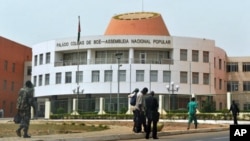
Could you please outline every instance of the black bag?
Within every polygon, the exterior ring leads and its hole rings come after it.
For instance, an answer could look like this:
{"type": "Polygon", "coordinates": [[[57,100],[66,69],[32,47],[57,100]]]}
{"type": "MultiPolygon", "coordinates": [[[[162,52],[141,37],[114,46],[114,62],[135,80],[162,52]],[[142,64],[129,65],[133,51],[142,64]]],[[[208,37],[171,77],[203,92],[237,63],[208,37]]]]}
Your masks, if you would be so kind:
{"type": "Polygon", "coordinates": [[[130,101],[130,105],[135,106],[136,104],[137,93],[136,93],[131,97],[130,101]]]}
{"type": "Polygon", "coordinates": [[[15,124],[20,124],[22,119],[21,115],[19,114],[21,113],[18,113],[15,115],[13,120],[15,124]]]}

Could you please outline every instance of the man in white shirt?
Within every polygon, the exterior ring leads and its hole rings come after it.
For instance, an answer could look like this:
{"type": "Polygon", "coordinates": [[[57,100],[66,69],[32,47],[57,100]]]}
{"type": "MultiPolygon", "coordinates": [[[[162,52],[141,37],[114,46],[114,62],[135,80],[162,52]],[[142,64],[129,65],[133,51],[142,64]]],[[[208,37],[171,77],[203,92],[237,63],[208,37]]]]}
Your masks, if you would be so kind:
{"type": "Polygon", "coordinates": [[[146,119],[144,109],[144,101],[143,97],[147,94],[148,90],[148,88],[144,87],[141,91],[137,93],[137,97],[136,102],[134,113],[135,117],[135,132],[137,132],[137,133],[142,131],[141,126],[143,126],[144,130],[145,133],[146,129],[146,119]]]}

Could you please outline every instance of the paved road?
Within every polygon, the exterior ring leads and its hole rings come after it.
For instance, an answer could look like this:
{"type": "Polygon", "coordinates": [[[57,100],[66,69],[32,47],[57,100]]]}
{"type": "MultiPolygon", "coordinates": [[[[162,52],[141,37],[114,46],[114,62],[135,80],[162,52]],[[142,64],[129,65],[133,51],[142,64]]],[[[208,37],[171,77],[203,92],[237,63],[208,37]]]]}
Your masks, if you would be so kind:
{"type": "MultiPolygon", "coordinates": [[[[212,132],[200,133],[184,134],[179,135],[163,136],[159,136],[159,139],[156,141],[229,141],[230,137],[229,135],[229,131],[220,131],[218,132],[212,132]]],[[[124,141],[145,141],[144,137],[143,139],[139,139],[123,140],[124,141]]],[[[149,140],[153,140],[151,137],[149,140]]]]}

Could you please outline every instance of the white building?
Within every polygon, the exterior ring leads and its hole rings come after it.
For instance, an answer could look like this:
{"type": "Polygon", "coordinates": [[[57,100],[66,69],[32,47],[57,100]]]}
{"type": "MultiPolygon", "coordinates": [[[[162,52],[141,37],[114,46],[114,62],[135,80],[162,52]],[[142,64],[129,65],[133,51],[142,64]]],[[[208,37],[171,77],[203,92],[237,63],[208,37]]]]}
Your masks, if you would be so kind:
{"type": "MultiPolygon", "coordinates": [[[[33,51],[32,80],[35,85],[35,95],[38,99],[40,111],[44,111],[45,100],[54,100],[61,101],[51,107],[62,107],[67,108],[67,112],[72,112],[73,98],[77,98],[77,87],[79,99],[83,99],[79,104],[79,110],[85,111],[90,110],[100,111],[99,98],[104,97],[104,110],[117,111],[117,109],[128,108],[128,100],[127,95],[136,88],[141,89],[146,86],[150,91],[155,91],[156,95],[161,95],[163,99],[162,104],[164,110],[169,110],[169,103],[175,103],[174,109],[181,108],[186,108],[186,104],[192,94],[201,95],[225,94],[224,82],[227,82],[226,67],[226,62],[227,56],[224,50],[215,46],[215,40],[195,38],[171,36],[162,19],[160,14],[149,12],[139,12],[137,13],[127,13],[115,16],[111,20],[104,35],[98,36],[81,36],[79,46],[75,38],[68,38],[48,41],[36,44],[32,47],[33,51]],[[178,91],[168,91],[166,86],[173,82],[180,87],[178,91]],[[120,59],[118,59],[117,53],[122,53],[120,59]],[[175,96],[171,99],[170,96],[173,92],[175,96]],[[118,69],[120,73],[118,77],[118,69]]],[[[219,101],[221,108],[226,106],[225,101],[219,101]]]]}

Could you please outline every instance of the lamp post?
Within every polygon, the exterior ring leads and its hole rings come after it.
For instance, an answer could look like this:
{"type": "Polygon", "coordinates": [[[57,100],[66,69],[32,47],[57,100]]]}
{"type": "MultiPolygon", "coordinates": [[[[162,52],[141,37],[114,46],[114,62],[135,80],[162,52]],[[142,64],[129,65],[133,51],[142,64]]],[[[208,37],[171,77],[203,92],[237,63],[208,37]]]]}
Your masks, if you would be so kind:
{"type": "Polygon", "coordinates": [[[119,96],[120,92],[120,77],[119,73],[120,67],[121,66],[120,63],[121,55],[122,57],[123,53],[116,53],[115,55],[117,59],[118,68],[117,77],[117,85],[118,83],[117,92],[117,114],[119,114],[120,108],[119,96]]]}
{"type": "Polygon", "coordinates": [[[172,106],[171,106],[174,111],[176,108],[176,95],[174,94],[175,90],[177,93],[179,89],[179,85],[175,85],[174,82],[170,82],[172,83],[170,85],[166,85],[166,87],[169,93],[170,91],[171,93],[171,102],[172,106]]]}
{"type": "Polygon", "coordinates": [[[84,93],[84,89],[82,89],[81,93],[80,90],[80,85],[78,85],[76,89],[73,89],[73,93],[77,95],[75,106],[75,111],[72,112],[76,112],[74,113],[78,114],[79,100],[79,96],[80,92],[82,95],[84,93]]]}

